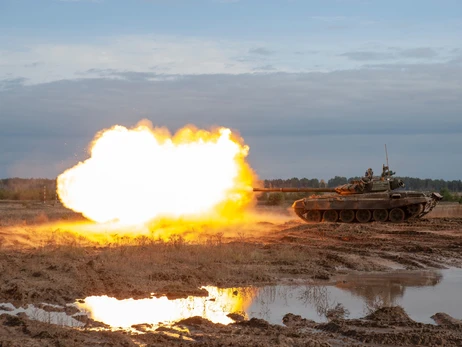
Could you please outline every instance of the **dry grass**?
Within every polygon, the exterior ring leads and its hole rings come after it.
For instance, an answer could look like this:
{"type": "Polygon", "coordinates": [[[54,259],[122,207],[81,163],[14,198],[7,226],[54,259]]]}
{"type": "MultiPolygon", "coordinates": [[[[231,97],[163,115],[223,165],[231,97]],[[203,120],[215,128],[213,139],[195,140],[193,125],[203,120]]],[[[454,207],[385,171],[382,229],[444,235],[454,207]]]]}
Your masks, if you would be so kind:
{"type": "Polygon", "coordinates": [[[22,225],[30,225],[41,224],[52,221],[57,221],[84,220],[81,215],[63,207],[60,203],[43,203],[35,201],[0,201],[0,228],[4,227],[22,225]]]}
{"type": "MultiPolygon", "coordinates": [[[[326,280],[340,269],[364,271],[383,271],[387,267],[380,265],[381,259],[390,259],[389,249],[393,251],[394,261],[409,267],[418,262],[433,264],[429,256],[437,252],[439,264],[447,258],[457,266],[460,257],[453,245],[458,242],[457,234],[446,235],[447,241],[432,236],[415,238],[412,233],[393,234],[394,225],[340,225],[336,224],[308,225],[282,217],[273,218],[266,215],[259,221],[214,227],[206,225],[187,225],[180,229],[165,225],[137,230],[100,227],[82,222],[82,217],[59,206],[31,206],[0,204],[2,223],[0,227],[0,301],[65,303],[89,295],[108,295],[118,297],[146,297],[152,292],[182,294],[200,292],[198,288],[206,284],[225,287],[268,284],[295,278],[299,280],[318,279],[326,280]],[[409,242],[423,244],[416,252],[405,248],[409,242]],[[365,232],[355,232],[359,228],[365,232]]],[[[422,221],[423,231],[433,227],[440,231],[441,225],[422,221]]],[[[401,230],[416,229],[416,224],[400,225],[401,230]]],[[[452,230],[460,224],[456,221],[443,227],[452,230]]]]}
{"type": "Polygon", "coordinates": [[[430,218],[443,218],[462,217],[462,204],[456,203],[441,203],[435,207],[433,211],[428,214],[429,219],[430,218]]]}
{"type": "Polygon", "coordinates": [[[213,227],[206,225],[187,226],[179,229],[163,225],[158,229],[154,227],[136,230],[111,229],[107,230],[81,221],[82,217],[59,206],[44,206],[21,204],[4,204],[0,206],[3,217],[0,232],[0,298],[22,302],[59,302],[89,295],[105,294],[117,297],[144,297],[152,292],[173,292],[179,295],[201,292],[198,288],[203,285],[232,286],[273,283],[281,276],[280,266],[290,264],[296,266],[309,260],[307,253],[294,253],[292,245],[281,245],[275,248],[267,248],[263,243],[256,241],[256,234],[272,232],[271,223],[213,227]],[[166,233],[161,237],[160,232],[166,233]]]}

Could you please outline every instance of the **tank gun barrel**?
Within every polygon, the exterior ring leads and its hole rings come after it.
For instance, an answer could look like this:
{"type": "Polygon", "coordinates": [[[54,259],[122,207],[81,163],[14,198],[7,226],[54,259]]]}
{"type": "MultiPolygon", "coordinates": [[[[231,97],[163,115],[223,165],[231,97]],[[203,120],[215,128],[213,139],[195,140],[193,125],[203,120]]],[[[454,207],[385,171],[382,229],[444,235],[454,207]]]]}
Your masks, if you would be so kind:
{"type": "Polygon", "coordinates": [[[335,192],[337,191],[333,188],[253,188],[254,193],[255,192],[335,192]]]}

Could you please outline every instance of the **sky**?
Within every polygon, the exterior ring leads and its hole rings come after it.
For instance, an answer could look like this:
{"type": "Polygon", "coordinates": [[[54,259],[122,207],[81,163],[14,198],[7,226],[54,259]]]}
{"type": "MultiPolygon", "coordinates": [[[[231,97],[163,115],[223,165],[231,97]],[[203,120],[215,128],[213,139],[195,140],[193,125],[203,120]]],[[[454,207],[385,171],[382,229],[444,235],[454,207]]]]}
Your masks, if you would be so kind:
{"type": "Polygon", "coordinates": [[[147,118],[155,125],[167,127],[173,132],[187,124],[209,129],[216,126],[227,126],[238,132],[250,147],[249,162],[261,179],[301,177],[328,179],[337,175],[349,177],[362,175],[369,166],[379,173],[385,160],[384,145],[388,148],[390,167],[401,176],[453,180],[462,178],[462,1],[454,0],[159,0],[0,0],[0,177],[55,177],[68,168],[88,158],[88,145],[98,131],[118,124],[130,127],[147,118]]]}

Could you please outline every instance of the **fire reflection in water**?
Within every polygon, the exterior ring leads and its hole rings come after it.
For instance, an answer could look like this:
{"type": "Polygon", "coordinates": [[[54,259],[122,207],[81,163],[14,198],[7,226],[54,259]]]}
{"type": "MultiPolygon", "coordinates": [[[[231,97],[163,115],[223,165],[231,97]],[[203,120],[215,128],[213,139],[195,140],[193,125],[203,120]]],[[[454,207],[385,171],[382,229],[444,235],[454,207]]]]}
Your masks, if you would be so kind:
{"type": "Polygon", "coordinates": [[[233,313],[240,313],[244,315],[246,310],[252,302],[252,298],[257,294],[259,288],[249,288],[239,289],[232,288],[222,289],[208,286],[203,288],[207,290],[209,294],[207,297],[196,297],[192,296],[182,299],[170,300],[166,297],[142,299],[137,300],[133,299],[119,300],[105,296],[97,296],[87,297],[84,303],[77,303],[78,309],[87,311],[90,318],[94,320],[99,321],[114,327],[128,328],[132,325],[146,323],[155,325],[170,324],[190,317],[199,316],[209,320],[215,323],[228,324],[234,321],[226,315],[233,313]]]}

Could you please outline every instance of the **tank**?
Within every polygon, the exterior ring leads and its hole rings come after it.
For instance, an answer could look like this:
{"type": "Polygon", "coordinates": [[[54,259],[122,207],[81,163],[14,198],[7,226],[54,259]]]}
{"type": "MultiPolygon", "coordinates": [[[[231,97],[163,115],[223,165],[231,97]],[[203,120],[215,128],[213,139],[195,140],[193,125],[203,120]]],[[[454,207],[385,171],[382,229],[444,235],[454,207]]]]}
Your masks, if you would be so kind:
{"type": "Polygon", "coordinates": [[[358,180],[333,188],[252,188],[256,192],[297,192],[318,193],[294,202],[292,206],[296,214],[307,223],[334,222],[350,223],[354,222],[365,223],[374,221],[379,222],[401,222],[413,218],[420,218],[429,213],[443,197],[435,192],[405,191],[403,180],[392,177],[395,173],[384,164],[381,177],[377,177],[373,175],[372,169],[368,169],[364,177],[358,180]]]}

